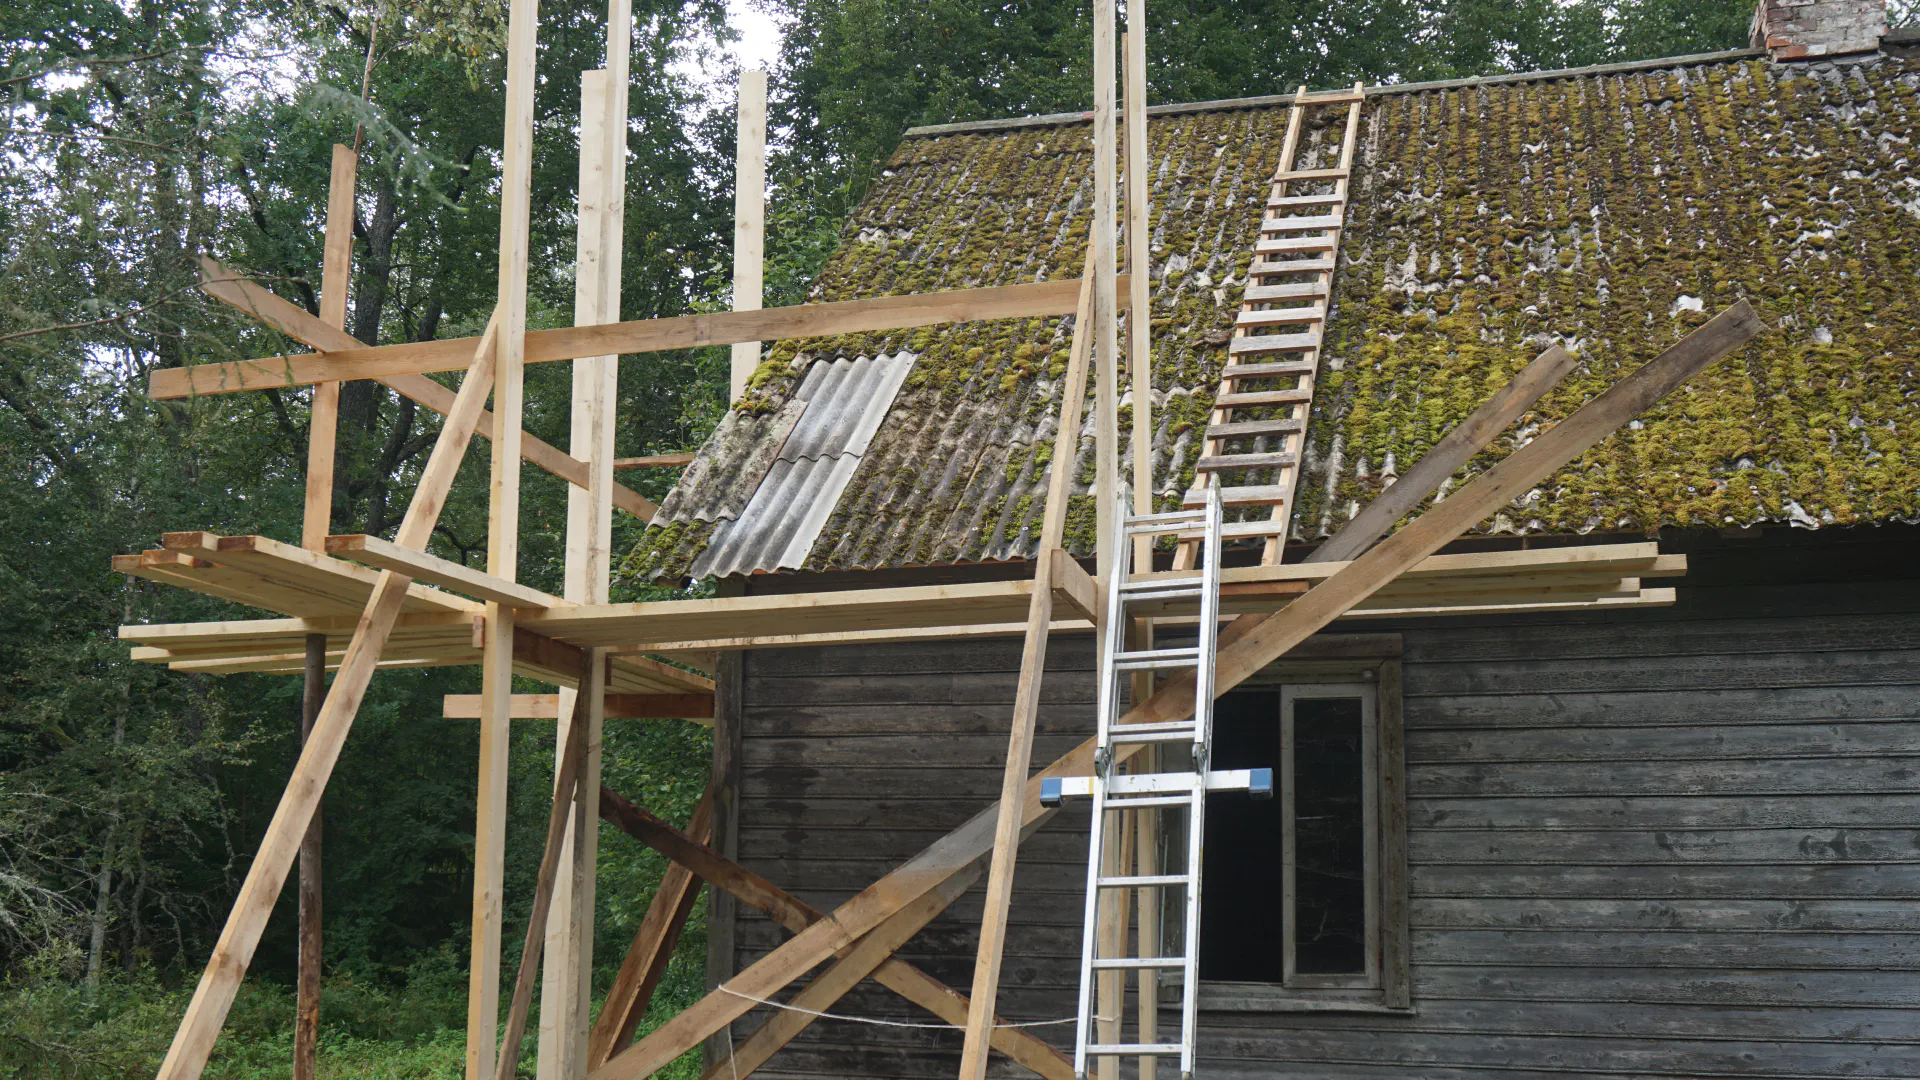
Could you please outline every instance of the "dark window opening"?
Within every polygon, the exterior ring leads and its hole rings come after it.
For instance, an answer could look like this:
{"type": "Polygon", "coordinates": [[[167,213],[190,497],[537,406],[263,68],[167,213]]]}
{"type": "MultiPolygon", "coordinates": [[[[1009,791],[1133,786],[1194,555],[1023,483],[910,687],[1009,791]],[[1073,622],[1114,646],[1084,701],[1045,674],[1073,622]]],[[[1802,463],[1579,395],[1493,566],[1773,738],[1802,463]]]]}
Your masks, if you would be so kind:
{"type": "Polygon", "coordinates": [[[1366,838],[1363,702],[1355,697],[1299,697],[1293,701],[1293,747],[1295,972],[1306,975],[1366,974],[1366,838]]]}
{"type": "MultiPolygon", "coordinates": [[[[1281,853],[1283,820],[1280,799],[1257,801],[1239,795],[1210,798],[1205,823],[1200,974],[1202,979],[1278,983],[1284,978],[1281,853]]],[[[1215,705],[1212,769],[1272,768],[1277,776],[1280,764],[1280,694],[1269,690],[1225,694],[1215,705]]]]}

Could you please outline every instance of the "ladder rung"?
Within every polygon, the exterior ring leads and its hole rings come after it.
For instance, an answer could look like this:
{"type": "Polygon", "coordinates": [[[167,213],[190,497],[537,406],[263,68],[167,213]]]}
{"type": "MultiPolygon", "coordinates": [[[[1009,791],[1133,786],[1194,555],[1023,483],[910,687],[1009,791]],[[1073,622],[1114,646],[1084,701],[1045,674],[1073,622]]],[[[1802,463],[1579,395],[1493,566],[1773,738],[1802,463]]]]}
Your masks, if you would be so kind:
{"type": "Polygon", "coordinates": [[[1336,104],[1349,104],[1363,102],[1365,97],[1364,90],[1345,89],[1336,91],[1326,91],[1308,94],[1305,98],[1295,98],[1292,104],[1308,106],[1336,104]]]}
{"type": "Polygon", "coordinates": [[[1326,310],[1324,305],[1315,305],[1291,308],[1273,308],[1262,310],[1243,311],[1237,314],[1236,326],[1260,326],[1318,321],[1325,320],[1326,310]]]}
{"type": "Polygon", "coordinates": [[[1183,874],[1166,874],[1162,875],[1125,875],[1101,877],[1098,881],[1099,887],[1116,888],[1182,886],[1190,884],[1190,876],[1183,874]]]}
{"type": "Polygon", "coordinates": [[[1109,729],[1114,733],[1158,733],[1181,732],[1191,734],[1194,728],[1193,720],[1184,721],[1123,724],[1117,724],[1109,729]]]}
{"type": "Polygon", "coordinates": [[[1126,520],[1127,526],[1144,525],[1153,525],[1163,523],[1186,522],[1204,518],[1204,511],[1179,510],[1128,516],[1126,520]]]}
{"type": "Polygon", "coordinates": [[[1339,244],[1337,235],[1329,234],[1320,236],[1306,237],[1266,238],[1256,241],[1254,249],[1256,255],[1265,255],[1287,253],[1306,253],[1329,252],[1335,250],[1339,244]]]}
{"type": "Polygon", "coordinates": [[[1268,209],[1283,209],[1297,207],[1323,206],[1344,204],[1349,198],[1345,193],[1331,192],[1322,194],[1274,197],[1268,200],[1267,205],[1268,209]]]}
{"type": "MultiPolygon", "coordinates": [[[[1146,596],[1162,597],[1166,594],[1199,595],[1202,589],[1199,578],[1155,579],[1136,581],[1122,581],[1121,592],[1123,597],[1132,598],[1146,596]]],[[[1195,533],[1204,533],[1204,527],[1193,527],[1195,533]]]]}
{"type": "MultiPolygon", "coordinates": [[[[1330,288],[1326,282],[1306,282],[1248,286],[1243,293],[1243,302],[1254,303],[1286,299],[1326,297],[1330,288]]],[[[1252,272],[1260,273],[1257,268],[1252,272]]]]}
{"type": "Polygon", "coordinates": [[[1294,352],[1317,350],[1321,344],[1321,335],[1317,330],[1308,333],[1253,336],[1243,336],[1232,339],[1228,355],[1261,354],[1275,352],[1294,352]]]}
{"type": "MultiPolygon", "coordinates": [[[[1288,485],[1255,485],[1257,486],[1227,487],[1222,489],[1223,504],[1227,506],[1272,506],[1285,504],[1289,495],[1288,485]]],[[[1196,505],[1204,503],[1205,495],[1203,490],[1189,490],[1182,501],[1196,505]]],[[[1223,537],[1227,527],[1223,526],[1223,537]]]]}
{"type": "Polygon", "coordinates": [[[1270,216],[1263,219],[1261,226],[1262,231],[1305,230],[1336,229],[1342,227],[1343,214],[1336,212],[1330,214],[1288,217],[1270,216]]]}
{"type": "Polygon", "coordinates": [[[1290,467],[1297,463],[1296,454],[1289,452],[1268,452],[1266,453],[1226,454],[1202,457],[1196,462],[1195,469],[1196,473],[1205,473],[1247,468],[1290,467]]]}
{"type": "Polygon", "coordinates": [[[1225,367],[1222,372],[1222,380],[1231,380],[1306,374],[1311,373],[1317,368],[1317,360],[1290,360],[1267,363],[1245,364],[1236,364],[1225,367]]]}
{"type": "Polygon", "coordinates": [[[1123,728],[1114,730],[1110,735],[1110,743],[1149,744],[1187,742],[1192,740],[1192,732],[1190,728],[1185,732],[1127,732],[1123,728]]]}
{"type": "Polygon", "coordinates": [[[1199,663],[1198,650],[1163,650],[1150,653],[1116,654],[1113,661],[1113,671],[1118,672],[1131,672],[1193,667],[1199,663]]]}
{"type": "Polygon", "coordinates": [[[1268,262],[1264,264],[1258,261],[1253,262],[1249,272],[1253,276],[1268,276],[1272,275],[1329,272],[1335,269],[1335,261],[1330,257],[1319,259],[1309,259],[1280,262],[1268,262]]]}
{"type": "Polygon", "coordinates": [[[1184,968],[1188,960],[1182,956],[1173,957],[1122,957],[1102,958],[1096,957],[1093,961],[1094,968],[1098,970],[1150,970],[1176,968],[1184,968]]]}
{"type": "Polygon", "coordinates": [[[1284,170],[1277,172],[1273,177],[1274,182],[1312,180],[1344,179],[1350,175],[1350,169],[1335,167],[1300,170],[1284,170]]]}
{"type": "Polygon", "coordinates": [[[1192,805],[1191,795],[1154,795],[1119,798],[1110,797],[1105,805],[1107,810],[1132,810],[1157,808],[1188,807],[1192,805]]]}
{"type": "Polygon", "coordinates": [[[1183,1051],[1182,1045],[1173,1043],[1156,1043],[1152,1044],[1090,1044],[1086,1052],[1091,1056],[1179,1056],[1183,1051]]]}
{"type": "Polygon", "coordinates": [[[1301,403],[1311,401],[1312,391],[1306,388],[1291,388],[1289,389],[1222,394],[1215,397],[1214,409],[1238,408],[1301,403]]]}
{"type": "MultiPolygon", "coordinates": [[[[1243,539],[1254,537],[1266,537],[1283,535],[1289,527],[1289,522],[1285,518],[1277,519],[1269,518],[1259,520],[1223,523],[1221,527],[1221,536],[1223,540],[1243,539]]],[[[1199,531],[1180,534],[1181,540],[1198,540],[1202,535],[1199,531]]]]}

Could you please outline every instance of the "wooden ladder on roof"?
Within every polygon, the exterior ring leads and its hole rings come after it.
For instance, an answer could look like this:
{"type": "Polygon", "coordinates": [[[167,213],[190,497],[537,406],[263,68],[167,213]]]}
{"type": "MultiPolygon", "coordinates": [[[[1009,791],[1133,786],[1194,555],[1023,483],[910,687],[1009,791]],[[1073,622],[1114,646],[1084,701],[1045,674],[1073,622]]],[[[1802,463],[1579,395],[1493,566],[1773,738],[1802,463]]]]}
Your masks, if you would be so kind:
{"type": "MultiPolygon", "coordinates": [[[[1243,299],[1195,473],[1196,483],[1183,497],[1185,507],[1204,506],[1208,487],[1219,487],[1225,508],[1268,507],[1267,519],[1230,522],[1223,527],[1224,539],[1265,538],[1261,563],[1279,563],[1291,518],[1343,222],[1365,88],[1357,82],[1351,90],[1312,94],[1303,85],[1295,96],[1277,169],[1273,175],[1243,299]],[[1345,104],[1349,114],[1336,167],[1296,169],[1307,109],[1345,104]],[[1230,476],[1267,472],[1270,483],[1232,483],[1230,476]]],[[[1190,568],[1197,554],[1198,536],[1183,536],[1175,565],[1190,568]]]]}

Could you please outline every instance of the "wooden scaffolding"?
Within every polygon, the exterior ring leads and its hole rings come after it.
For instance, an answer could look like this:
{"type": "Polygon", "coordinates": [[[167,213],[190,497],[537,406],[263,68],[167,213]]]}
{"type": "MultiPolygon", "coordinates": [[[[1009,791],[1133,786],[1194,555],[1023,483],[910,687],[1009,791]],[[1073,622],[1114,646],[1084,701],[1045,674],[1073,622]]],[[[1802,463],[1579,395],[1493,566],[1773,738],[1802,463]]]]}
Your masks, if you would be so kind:
{"type": "MultiPolygon", "coordinates": [[[[301,1075],[310,1075],[317,983],[317,806],[370,680],[379,668],[477,664],[480,692],[447,699],[445,715],[477,718],[480,736],[473,933],[466,1062],[468,1080],[513,1075],[536,981],[542,982],[541,1076],[622,1080],[650,1075],[819,967],[819,974],[708,1073],[748,1075],[848,991],[868,977],[965,1032],[962,1080],[981,1080],[991,1050],[1053,1080],[1072,1077],[1072,1063],[1047,1042],[994,1016],[1019,843],[1051,814],[1038,801],[1042,779],[1089,774],[1091,741],[1033,774],[1031,756],[1049,633],[1097,628],[1116,552],[1100,549],[1091,572],[1062,547],[1070,470],[1053,468],[1030,580],[613,605],[607,600],[614,510],[651,520],[655,506],[617,481],[612,441],[618,356],[699,345],[732,345],[735,396],[769,340],[1008,318],[1074,316],[1058,437],[1081,432],[1091,382],[1102,545],[1120,484],[1121,323],[1132,390],[1132,506],[1153,509],[1144,6],[1131,2],[1125,48],[1117,50],[1113,0],[1094,0],[1094,209],[1085,272],[1074,280],[760,309],[765,77],[742,78],[734,312],[619,322],[630,15],[628,0],[610,0],[606,67],[583,73],[575,326],[527,331],[528,208],[536,3],[511,2],[497,305],[482,337],[372,348],[344,333],[356,157],[336,146],[318,318],[209,260],[203,289],[314,351],[156,372],[149,391],[160,399],[278,387],[314,387],[306,510],[300,545],[259,537],[170,532],[156,550],[119,557],[115,569],[278,613],[282,618],[121,628],[137,658],[188,671],[305,673],[309,729],[300,756],[162,1067],[161,1080],[194,1080],[204,1069],[275,901],[302,850],[301,1075]],[[712,718],[711,660],[716,650],[983,635],[1023,636],[1022,659],[1000,800],[831,912],[818,911],[709,846],[727,793],[710,791],[683,832],[599,784],[599,731],[608,717],[712,718]],[[392,538],[327,535],[339,384],[372,378],[446,417],[401,526],[392,538]],[[533,910],[503,1032],[498,1029],[508,723],[514,717],[558,718],[554,794],[533,910]],[[643,1039],[633,1037],[701,883],[766,913],[792,937],[643,1039]],[[596,821],[603,817],[673,861],[595,1025],[589,1030],[596,821]],[[552,596],[516,581],[520,463],[525,460],[570,483],[563,596],[552,596]],[[487,569],[478,571],[424,551],[472,436],[491,442],[487,569]],[[892,954],[982,877],[987,893],[971,990],[965,995],[892,954]],[[562,451],[521,431],[524,365],[572,360],[572,442],[562,451]],[[556,686],[555,695],[512,695],[514,673],[556,686]],[[464,371],[457,393],[425,375],[464,371]]],[[[1683,572],[1684,560],[1642,543],[1442,556],[1440,549],[1759,331],[1751,309],[1736,305],[1383,540],[1379,539],[1571,369],[1572,357],[1552,347],[1303,564],[1281,562],[1366,93],[1298,94],[1208,439],[1202,483],[1236,470],[1275,470],[1267,483],[1240,483],[1238,501],[1273,510],[1238,530],[1265,543],[1259,564],[1224,570],[1216,690],[1224,693],[1337,619],[1672,602],[1673,592],[1647,583],[1683,572]],[[1337,164],[1315,170],[1294,167],[1306,109],[1348,106],[1337,164]]],[[[1190,681],[1137,678],[1125,723],[1177,721],[1193,695],[1190,681]]],[[[1128,632],[1150,638],[1153,622],[1193,620],[1195,609],[1169,605],[1128,632]]],[[[1125,987],[1102,982],[1102,1016],[1117,1016],[1125,987]]],[[[1196,575],[1189,547],[1154,577],[1196,575]]],[[[1141,905],[1138,933],[1154,933],[1149,896],[1110,900],[1141,905]]],[[[1155,994],[1139,994],[1142,1033],[1153,1024],[1155,994]]]]}

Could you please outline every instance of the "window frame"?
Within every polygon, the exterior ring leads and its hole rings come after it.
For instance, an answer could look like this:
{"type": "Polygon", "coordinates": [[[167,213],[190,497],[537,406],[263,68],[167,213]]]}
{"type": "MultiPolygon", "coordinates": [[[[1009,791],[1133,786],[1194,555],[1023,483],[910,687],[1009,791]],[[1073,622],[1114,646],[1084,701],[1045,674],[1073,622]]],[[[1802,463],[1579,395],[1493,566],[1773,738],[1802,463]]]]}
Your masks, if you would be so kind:
{"type": "MultiPolygon", "coordinates": [[[[1370,782],[1369,894],[1376,902],[1368,922],[1368,976],[1298,977],[1292,972],[1294,935],[1289,924],[1285,945],[1288,982],[1200,981],[1197,1004],[1203,1012],[1314,1012],[1411,1013],[1406,793],[1401,659],[1402,640],[1399,634],[1318,635],[1240,684],[1247,689],[1280,689],[1283,703],[1277,723],[1291,720],[1289,701],[1302,696],[1351,696],[1355,684],[1371,688],[1371,722],[1363,729],[1373,748],[1364,774],[1370,782]],[[1341,687],[1345,692],[1314,693],[1319,689],[1341,687]]],[[[1291,855],[1291,725],[1282,728],[1282,758],[1277,796],[1284,800],[1286,854],[1291,855]]],[[[1283,920],[1292,921],[1292,905],[1282,896],[1283,920]]],[[[1175,984],[1162,992],[1177,1002],[1179,987],[1175,984]]],[[[1289,885],[1293,869],[1290,859],[1284,867],[1289,885]]]]}

